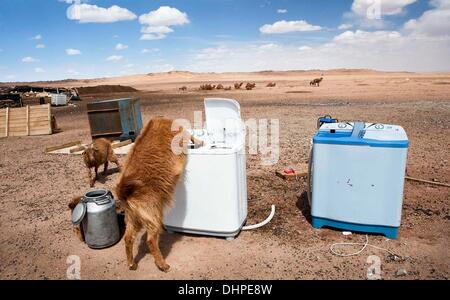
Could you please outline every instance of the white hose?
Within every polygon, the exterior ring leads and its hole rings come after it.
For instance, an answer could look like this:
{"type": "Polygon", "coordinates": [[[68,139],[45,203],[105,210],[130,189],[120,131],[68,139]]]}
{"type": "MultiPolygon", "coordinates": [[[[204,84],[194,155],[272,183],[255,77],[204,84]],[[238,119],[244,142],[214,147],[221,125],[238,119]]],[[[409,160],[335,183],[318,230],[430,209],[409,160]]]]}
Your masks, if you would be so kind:
{"type": "Polygon", "coordinates": [[[271,212],[269,216],[263,221],[257,224],[244,226],[242,229],[243,230],[251,230],[259,228],[265,225],[271,221],[274,216],[275,212],[275,205],[272,205],[271,208],[271,212]]]}

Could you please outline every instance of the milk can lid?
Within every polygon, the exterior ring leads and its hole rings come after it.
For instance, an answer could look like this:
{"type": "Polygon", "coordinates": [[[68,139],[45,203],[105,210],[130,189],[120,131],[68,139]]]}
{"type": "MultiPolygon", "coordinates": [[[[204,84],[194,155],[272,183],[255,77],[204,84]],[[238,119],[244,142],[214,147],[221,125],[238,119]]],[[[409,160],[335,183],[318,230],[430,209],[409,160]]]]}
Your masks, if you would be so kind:
{"type": "Polygon", "coordinates": [[[81,202],[77,204],[72,213],[72,223],[73,225],[77,225],[80,224],[84,217],[86,212],[86,204],[82,202],[81,202]]]}

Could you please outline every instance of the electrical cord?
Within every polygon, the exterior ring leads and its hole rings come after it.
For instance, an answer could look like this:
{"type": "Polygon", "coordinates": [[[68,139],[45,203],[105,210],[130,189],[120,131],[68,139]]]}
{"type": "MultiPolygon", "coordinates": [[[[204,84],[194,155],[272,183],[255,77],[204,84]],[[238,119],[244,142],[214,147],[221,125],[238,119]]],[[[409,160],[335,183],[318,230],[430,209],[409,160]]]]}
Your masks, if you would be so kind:
{"type": "Polygon", "coordinates": [[[383,248],[373,245],[369,244],[369,238],[367,233],[364,238],[366,238],[364,243],[346,242],[333,243],[330,247],[330,249],[331,253],[337,256],[344,257],[354,256],[359,254],[363,252],[367,247],[371,247],[380,250],[385,251],[394,256],[400,257],[402,257],[387,249],[383,248]],[[336,251],[335,248],[337,246],[358,246],[358,245],[363,247],[361,249],[355,252],[351,253],[344,253],[336,251]]]}

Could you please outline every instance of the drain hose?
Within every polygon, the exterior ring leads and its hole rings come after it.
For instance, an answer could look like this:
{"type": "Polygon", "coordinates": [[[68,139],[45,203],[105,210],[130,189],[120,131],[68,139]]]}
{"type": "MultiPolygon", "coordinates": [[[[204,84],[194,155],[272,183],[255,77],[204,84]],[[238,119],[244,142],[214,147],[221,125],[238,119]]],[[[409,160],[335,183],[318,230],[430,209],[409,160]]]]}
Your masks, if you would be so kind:
{"type": "MultiPolygon", "coordinates": [[[[313,148],[311,147],[309,158],[308,169],[308,173],[307,192],[307,196],[310,207],[311,207],[311,178],[312,164],[313,152],[313,148]]],[[[241,229],[244,230],[251,230],[259,228],[267,224],[271,221],[274,216],[275,212],[275,205],[271,205],[271,212],[269,216],[263,221],[257,224],[245,226],[241,229]]]]}
{"type": "Polygon", "coordinates": [[[251,230],[259,228],[265,225],[271,221],[275,213],[275,205],[272,205],[271,208],[271,212],[269,216],[263,221],[257,224],[245,226],[241,229],[244,230],[251,230]]]}

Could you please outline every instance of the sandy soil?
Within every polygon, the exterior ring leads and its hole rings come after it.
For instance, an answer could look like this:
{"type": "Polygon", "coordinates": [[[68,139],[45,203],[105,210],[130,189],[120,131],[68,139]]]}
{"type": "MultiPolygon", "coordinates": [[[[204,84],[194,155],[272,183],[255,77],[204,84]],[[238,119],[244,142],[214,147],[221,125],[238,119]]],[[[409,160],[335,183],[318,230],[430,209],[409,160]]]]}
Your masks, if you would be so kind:
{"type": "MultiPolygon", "coordinates": [[[[407,172],[410,176],[450,183],[449,161],[450,137],[450,74],[385,73],[366,71],[325,71],[325,80],[320,88],[309,87],[309,81],[323,72],[277,72],[214,74],[197,74],[177,72],[95,80],[55,82],[50,85],[68,86],[125,85],[140,90],[135,92],[111,92],[88,90],[76,107],[52,108],[63,132],[49,136],[0,139],[0,279],[65,279],[68,265],[66,260],[69,255],[78,255],[81,259],[81,278],[86,279],[247,279],[366,279],[369,255],[380,256],[383,279],[448,279],[450,275],[450,223],[450,188],[406,181],[402,224],[398,240],[390,240],[378,235],[370,235],[370,243],[397,253],[402,259],[394,259],[385,252],[370,247],[358,256],[343,258],[334,256],[328,249],[332,243],[344,241],[364,241],[364,235],[343,236],[341,231],[328,229],[314,230],[309,222],[310,214],[305,194],[306,184],[304,180],[287,182],[273,175],[276,169],[307,162],[310,138],[315,133],[316,118],[327,113],[346,120],[359,119],[403,125],[410,138],[407,172]],[[71,197],[82,194],[87,188],[84,168],[80,157],[44,154],[44,148],[75,140],[90,141],[85,102],[98,99],[117,98],[126,96],[140,96],[144,122],[155,116],[193,119],[193,110],[203,110],[203,98],[211,96],[230,97],[241,102],[243,118],[276,118],[280,120],[280,160],[275,166],[261,166],[259,156],[248,156],[247,166],[248,178],[249,223],[255,223],[266,217],[273,203],[278,211],[270,224],[256,231],[242,232],[236,240],[230,242],[223,239],[176,234],[164,234],[161,239],[162,252],[171,266],[170,272],[162,273],[157,270],[142,238],[137,239],[135,247],[140,264],[138,271],[129,271],[126,265],[123,240],[109,249],[91,250],[72,233],[67,203],[71,197]],[[219,91],[201,92],[197,90],[201,83],[232,85],[236,81],[255,81],[258,87],[252,91],[219,91]],[[407,272],[407,276],[397,277],[396,272],[403,267],[407,272]],[[264,86],[270,81],[277,81],[277,87],[269,89],[264,86]],[[188,86],[188,92],[178,91],[180,86],[188,86]]],[[[102,178],[96,187],[112,188],[119,175],[112,169],[106,178],[102,178]]]]}

